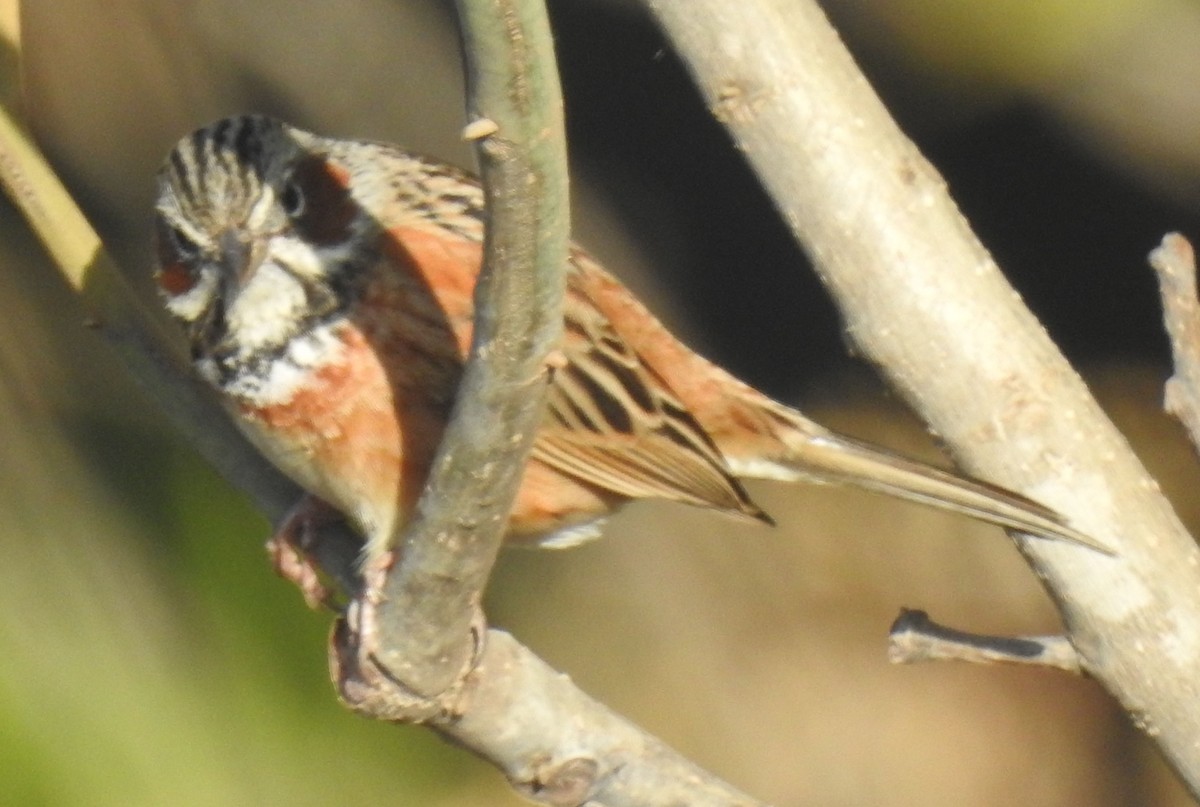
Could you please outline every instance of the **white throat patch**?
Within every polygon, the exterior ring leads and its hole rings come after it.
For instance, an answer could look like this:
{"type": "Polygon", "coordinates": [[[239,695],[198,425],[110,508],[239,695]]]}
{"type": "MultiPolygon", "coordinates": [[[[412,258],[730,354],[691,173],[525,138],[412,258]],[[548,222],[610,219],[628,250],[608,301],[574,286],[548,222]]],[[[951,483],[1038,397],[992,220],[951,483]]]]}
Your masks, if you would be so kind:
{"type": "Polygon", "coordinates": [[[343,323],[341,320],[322,324],[310,331],[291,338],[281,352],[254,358],[241,363],[236,373],[222,383],[213,359],[205,357],[197,362],[198,370],[227,394],[239,400],[257,407],[273,406],[289,403],[313,373],[343,357],[345,346],[336,333],[343,323]]]}

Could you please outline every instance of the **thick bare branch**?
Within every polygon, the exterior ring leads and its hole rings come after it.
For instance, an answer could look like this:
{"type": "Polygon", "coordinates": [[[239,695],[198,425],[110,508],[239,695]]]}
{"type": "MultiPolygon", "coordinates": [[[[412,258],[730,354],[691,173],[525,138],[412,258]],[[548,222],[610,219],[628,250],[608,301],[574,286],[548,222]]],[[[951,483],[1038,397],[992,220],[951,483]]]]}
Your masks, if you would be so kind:
{"type": "Polygon", "coordinates": [[[1117,548],[1118,557],[1047,543],[1017,542],[1058,604],[1083,666],[1113,693],[1157,741],[1196,793],[1200,788],[1200,563],[1200,553],[1149,476],[1006,281],[949,198],[943,181],[893,123],[814,1],[765,0],[752,6],[716,0],[647,0],[691,68],[715,115],[725,121],[843,309],[849,333],[973,472],[1025,492],[1067,514],[1078,527],[1117,548]]]}

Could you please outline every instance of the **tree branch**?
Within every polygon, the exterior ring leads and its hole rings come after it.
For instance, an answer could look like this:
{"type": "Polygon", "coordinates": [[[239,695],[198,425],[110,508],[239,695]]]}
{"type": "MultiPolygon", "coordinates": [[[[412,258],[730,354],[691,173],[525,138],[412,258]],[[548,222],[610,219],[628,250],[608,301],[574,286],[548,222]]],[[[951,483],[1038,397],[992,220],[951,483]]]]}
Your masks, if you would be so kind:
{"type": "Polygon", "coordinates": [[[528,452],[541,419],[547,378],[545,359],[560,338],[569,228],[567,172],[561,97],[548,22],[542,3],[516,0],[462,0],[458,4],[468,69],[470,129],[483,135],[477,140],[489,217],[484,246],[485,261],[476,290],[476,316],[472,348],[452,414],[429,480],[410,524],[393,544],[399,546],[398,561],[385,577],[379,600],[377,661],[414,694],[434,699],[457,683],[476,652],[481,636],[472,636],[484,589],[501,544],[528,452]]]}
{"type": "MultiPolygon", "coordinates": [[[[605,805],[609,807],[672,807],[683,804],[699,807],[753,807],[760,804],[698,767],[661,742],[581,692],[566,676],[554,670],[502,630],[489,630],[481,658],[458,689],[456,703],[443,698],[444,709],[424,715],[429,725],[498,766],[523,795],[549,805],[605,805]]],[[[358,667],[365,658],[356,642],[372,633],[372,626],[358,621],[372,612],[354,609],[347,620],[340,622],[332,641],[335,669],[348,674],[354,704],[375,718],[411,721],[415,707],[383,682],[376,682],[378,666],[358,667]]]]}
{"type": "Polygon", "coordinates": [[[1058,605],[1083,667],[1107,687],[1161,747],[1195,793],[1200,793],[1200,698],[1200,553],[1157,487],[1006,281],[945,192],[944,182],[898,129],[813,1],[765,0],[752,6],[716,0],[647,1],[689,65],[713,112],[727,125],[842,308],[850,335],[944,439],[964,466],[978,474],[1023,491],[1067,514],[1076,526],[1119,550],[1116,558],[1062,544],[1017,540],[1020,547],[1058,605]]]}
{"type": "Polygon", "coordinates": [[[1159,280],[1165,323],[1172,351],[1175,372],[1165,385],[1164,408],[1184,425],[1194,448],[1200,452],[1200,303],[1197,299],[1196,269],[1194,252],[1188,240],[1179,234],[1167,234],[1159,247],[1151,251],[1149,261],[1159,280]]]}
{"type": "Polygon", "coordinates": [[[954,660],[985,664],[1001,663],[1049,667],[1077,674],[1081,673],[1078,655],[1068,640],[1061,636],[1031,636],[1011,637],[989,636],[956,630],[936,623],[923,611],[905,609],[895,620],[889,631],[888,658],[894,664],[908,664],[930,661],[954,660]]]}

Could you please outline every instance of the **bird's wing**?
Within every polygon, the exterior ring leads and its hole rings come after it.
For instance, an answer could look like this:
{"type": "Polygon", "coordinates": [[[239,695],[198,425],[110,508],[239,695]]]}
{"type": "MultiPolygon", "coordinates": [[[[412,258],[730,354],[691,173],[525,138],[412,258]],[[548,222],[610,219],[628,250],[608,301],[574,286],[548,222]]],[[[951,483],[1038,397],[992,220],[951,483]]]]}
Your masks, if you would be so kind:
{"type": "Polygon", "coordinates": [[[629,498],[660,498],[715,508],[769,521],[730,472],[710,437],[649,366],[629,346],[569,277],[560,360],[553,367],[545,420],[533,449],[533,457],[577,479],[629,498]]]}

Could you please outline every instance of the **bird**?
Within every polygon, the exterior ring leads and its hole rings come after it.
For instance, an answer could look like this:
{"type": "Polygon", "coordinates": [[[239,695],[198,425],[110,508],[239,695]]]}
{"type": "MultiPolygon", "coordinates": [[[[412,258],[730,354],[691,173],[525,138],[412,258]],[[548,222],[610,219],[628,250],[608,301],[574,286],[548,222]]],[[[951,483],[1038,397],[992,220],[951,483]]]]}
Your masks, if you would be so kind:
{"type": "MultiPolygon", "coordinates": [[[[307,492],[311,506],[331,508],[363,535],[365,563],[388,555],[425,485],[462,376],[474,324],[473,290],[482,263],[486,210],[481,184],[467,172],[390,144],[319,136],[266,115],[225,117],[184,137],[172,148],[157,176],[154,276],[165,308],[182,327],[195,368],[216,390],[238,427],[269,460],[307,492]]],[[[1105,549],[1050,508],[1002,487],[925,464],[834,432],[736,378],[683,344],[623,285],[583,249],[571,244],[567,261],[562,336],[550,365],[546,405],[506,528],[507,543],[569,547],[598,536],[607,515],[629,501],[662,498],[769,524],[773,521],[747,494],[743,479],[844,483],[966,515],[1029,535],[1105,549]]]]}

